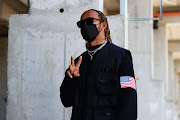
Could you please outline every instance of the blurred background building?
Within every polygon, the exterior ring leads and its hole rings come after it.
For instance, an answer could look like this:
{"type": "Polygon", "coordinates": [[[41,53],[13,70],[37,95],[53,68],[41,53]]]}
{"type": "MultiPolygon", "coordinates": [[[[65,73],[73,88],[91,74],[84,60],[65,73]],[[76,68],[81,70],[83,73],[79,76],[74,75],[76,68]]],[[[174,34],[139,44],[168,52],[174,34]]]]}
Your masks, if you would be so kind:
{"type": "Polygon", "coordinates": [[[128,15],[120,14],[125,6],[121,4],[123,0],[58,0],[8,0],[0,0],[0,120],[68,120],[71,113],[71,108],[64,108],[61,103],[58,89],[64,77],[64,71],[69,64],[71,55],[77,56],[85,50],[83,41],[79,32],[75,25],[82,12],[90,8],[98,9],[104,12],[108,17],[113,42],[118,45],[126,48],[130,50],[132,54],[135,73],[136,77],[138,98],[138,120],[180,120],[180,33],[180,0],[163,0],[163,20],[128,20],[134,18],[145,18],[160,17],[160,0],[128,0],[128,5],[127,9],[128,15]],[[75,43],[80,48],[73,48],[75,43]],[[74,51],[69,51],[70,47],[74,51]],[[72,18],[75,20],[70,20],[72,18]]]}

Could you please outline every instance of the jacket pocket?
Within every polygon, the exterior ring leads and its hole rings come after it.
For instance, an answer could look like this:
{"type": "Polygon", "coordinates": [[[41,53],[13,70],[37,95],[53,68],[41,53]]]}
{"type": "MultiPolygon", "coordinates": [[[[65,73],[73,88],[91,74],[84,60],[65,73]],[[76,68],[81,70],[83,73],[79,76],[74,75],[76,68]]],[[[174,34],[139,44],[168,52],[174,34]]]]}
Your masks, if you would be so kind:
{"type": "Polygon", "coordinates": [[[118,78],[117,74],[113,73],[99,73],[96,80],[96,97],[95,102],[97,107],[111,107],[109,106],[114,107],[119,107],[120,105],[120,98],[121,100],[120,96],[121,92],[120,93],[121,89],[120,86],[118,82],[118,78]]]}
{"type": "Polygon", "coordinates": [[[118,87],[118,83],[114,73],[99,73],[98,77],[97,75],[96,86],[96,90],[98,95],[117,95],[119,90],[120,90],[118,87]]]}

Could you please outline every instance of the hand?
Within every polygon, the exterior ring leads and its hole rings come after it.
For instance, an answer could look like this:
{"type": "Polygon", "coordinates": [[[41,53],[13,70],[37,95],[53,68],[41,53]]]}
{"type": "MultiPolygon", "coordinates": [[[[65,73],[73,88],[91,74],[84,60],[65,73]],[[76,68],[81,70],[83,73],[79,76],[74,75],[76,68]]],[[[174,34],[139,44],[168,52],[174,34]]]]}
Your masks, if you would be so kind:
{"type": "Polygon", "coordinates": [[[71,65],[69,65],[69,70],[66,71],[67,75],[71,78],[73,78],[73,76],[78,77],[80,76],[79,69],[80,65],[82,61],[82,56],[80,56],[78,61],[75,67],[74,63],[74,59],[72,55],[71,57],[71,65]]]}

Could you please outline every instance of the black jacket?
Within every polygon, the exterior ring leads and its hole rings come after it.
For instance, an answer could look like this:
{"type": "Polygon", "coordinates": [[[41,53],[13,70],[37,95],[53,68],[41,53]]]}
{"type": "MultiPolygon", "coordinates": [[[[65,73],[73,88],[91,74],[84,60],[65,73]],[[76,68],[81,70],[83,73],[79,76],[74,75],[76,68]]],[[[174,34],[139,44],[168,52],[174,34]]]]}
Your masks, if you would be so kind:
{"type": "MultiPolygon", "coordinates": [[[[97,55],[91,63],[87,65],[87,60],[88,62],[90,57],[86,51],[80,55],[82,55],[82,61],[79,69],[80,77],[69,78],[65,70],[65,76],[60,88],[60,96],[62,103],[65,107],[73,107],[72,111],[71,120],[137,120],[137,95],[136,88],[131,87],[132,84],[129,86],[122,83],[126,79],[121,78],[127,76],[134,78],[134,86],[136,86],[136,84],[131,53],[130,51],[124,48],[118,46],[112,43],[108,42],[102,49],[98,51],[97,55]]],[[[76,64],[80,56],[75,59],[76,64]]]]}

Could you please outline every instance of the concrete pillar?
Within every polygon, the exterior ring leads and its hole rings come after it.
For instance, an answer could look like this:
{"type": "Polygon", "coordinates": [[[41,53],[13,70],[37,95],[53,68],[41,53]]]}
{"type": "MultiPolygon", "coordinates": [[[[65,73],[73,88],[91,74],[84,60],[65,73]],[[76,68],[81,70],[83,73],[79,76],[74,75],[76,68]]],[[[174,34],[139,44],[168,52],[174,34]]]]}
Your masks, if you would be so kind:
{"type": "MultiPolygon", "coordinates": [[[[128,47],[132,53],[132,58],[133,56],[135,74],[137,83],[138,105],[138,120],[163,120],[163,100],[162,102],[163,94],[163,82],[162,78],[158,80],[152,78],[152,50],[154,49],[153,44],[153,21],[129,21],[128,26],[128,47]]],[[[128,0],[128,8],[129,18],[151,18],[153,13],[153,6],[152,4],[153,0],[128,0]]],[[[161,74],[159,75],[163,74],[165,73],[159,73],[161,74]]]]}
{"type": "Polygon", "coordinates": [[[175,70],[174,74],[175,78],[175,100],[174,109],[175,113],[174,111],[174,118],[175,116],[174,120],[178,120],[179,112],[179,105],[178,100],[180,92],[179,89],[179,85],[178,78],[179,80],[178,76],[178,72],[175,70]]]}
{"type": "Polygon", "coordinates": [[[177,120],[178,120],[178,118],[180,115],[180,78],[179,74],[180,66],[180,59],[178,58],[179,59],[175,59],[174,62],[175,76],[175,84],[176,88],[175,91],[176,89],[175,94],[175,116],[177,120]]]}
{"type": "Polygon", "coordinates": [[[164,120],[165,118],[165,102],[167,95],[166,97],[167,90],[165,86],[167,81],[169,80],[168,77],[168,40],[167,35],[166,24],[158,24],[158,29],[154,29],[153,32],[153,39],[154,37],[152,44],[153,49],[152,50],[152,79],[161,84],[161,86],[157,87],[158,93],[156,94],[155,95],[160,98],[159,105],[160,105],[159,107],[160,111],[157,114],[161,115],[161,119],[164,120]]]}
{"type": "MultiPolygon", "coordinates": [[[[178,96],[178,117],[180,120],[180,93],[178,96]]],[[[178,91],[180,92],[180,73],[178,71],[178,81],[179,87],[178,91]]]]}
{"type": "MultiPolygon", "coordinates": [[[[170,75],[169,77],[169,70],[172,69],[171,63],[173,62],[174,64],[174,61],[172,57],[171,52],[178,52],[179,50],[179,45],[178,47],[179,42],[175,40],[168,40],[168,26],[172,24],[170,23],[178,23],[180,19],[180,17],[176,16],[172,17],[172,16],[168,17],[163,17],[163,20],[160,20],[158,23],[158,29],[154,30],[153,51],[152,58],[153,62],[152,67],[152,75],[153,79],[158,80],[159,80],[165,77],[165,78],[162,82],[164,90],[162,92],[163,96],[163,107],[164,105],[163,114],[163,120],[169,120],[176,119],[175,115],[176,113],[175,106],[176,108],[175,100],[175,96],[172,95],[175,94],[174,87],[169,87],[175,84],[175,82],[173,83],[171,82],[175,81],[169,78],[173,77],[170,75]],[[174,118],[172,117],[173,115],[174,117],[174,118]]],[[[177,68],[176,64],[173,68],[177,68]]],[[[176,71],[172,70],[172,74],[176,71]]]]}
{"type": "MultiPolygon", "coordinates": [[[[70,118],[72,108],[65,108],[61,103],[59,93],[60,95],[59,88],[64,77],[65,70],[69,66],[70,62],[70,57],[72,54],[75,58],[85,51],[85,40],[83,40],[79,29],[75,23],[80,20],[81,14],[86,10],[92,8],[99,9],[99,1],[95,0],[46,0],[46,2],[43,0],[31,0],[30,2],[31,4],[30,13],[21,15],[11,15],[9,19],[8,56],[8,93],[7,116],[7,120],[69,120],[70,118]],[[60,10],[65,12],[59,12],[60,10]]],[[[109,24],[112,35],[112,42],[120,46],[124,47],[126,36],[126,27],[127,23],[123,16],[119,15],[114,16],[108,16],[109,24]]]]}
{"type": "Polygon", "coordinates": [[[175,90],[174,92],[175,85],[174,80],[175,82],[174,75],[174,71],[175,73],[174,68],[174,63],[172,55],[172,52],[168,52],[168,72],[169,70],[168,75],[168,79],[169,79],[167,83],[166,82],[167,92],[167,97],[165,111],[165,117],[166,115],[165,119],[166,118],[165,120],[174,120],[174,112],[175,98],[174,100],[175,96],[175,90]]]}

